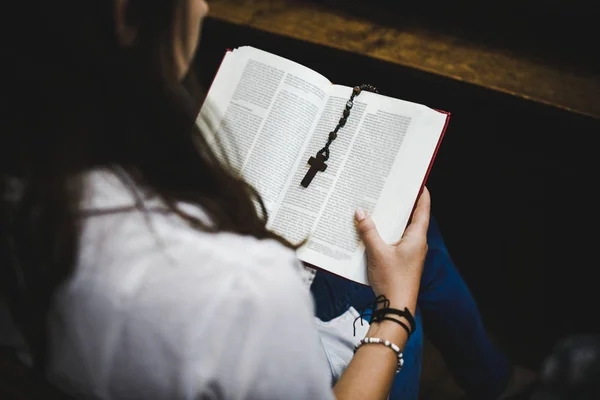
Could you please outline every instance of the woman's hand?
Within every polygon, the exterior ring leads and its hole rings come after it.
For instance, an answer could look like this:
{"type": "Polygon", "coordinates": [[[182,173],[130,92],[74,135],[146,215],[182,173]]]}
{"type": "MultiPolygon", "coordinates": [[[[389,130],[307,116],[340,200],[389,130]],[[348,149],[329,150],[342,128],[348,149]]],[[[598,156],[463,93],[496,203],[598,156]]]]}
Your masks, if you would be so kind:
{"type": "Polygon", "coordinates": [[[358,232],[366,247],[369,281],[376,295],[383,295],[389,299],[392,307],[402,309],[407,306],[414,315],[423,266],[428,247],[426,237],[430,215],[430,196],[428,191],[426,187],[418,200],[411,222],[405,231],[403,236],[397,243],[391,244],[385,243],[379,234],[371,217],[365,215],[364,211],[357,209],[356,216],[358,232]]]}
{"type": "MultiPolygon", "coordinates": [[[[361,211],[357,211],[356,216],[359,233],[366,246],[368,261],[368,274],[369,280],[376,295],[384,295],[389,299],[391,308],[402,309],[407,306],[414,316],[422,269],[427,251],[426,235],[429,223],[430,201],[429,192],[425,188],[417,203],[411,222],[400,241],[391,245],[386,244],[379,235],[373,221],[361,211]]],[[[398,360],[393,351],[382,346],[361,346],[340,379],[334,387],[334,394],[338,400],[357,399],[386,399],[389,394],[398,360]]],[[[367,336],[387,340],[403,349],[408,339],[408,333],[397,323],[385,320],[371,324],[367,336]]]]}

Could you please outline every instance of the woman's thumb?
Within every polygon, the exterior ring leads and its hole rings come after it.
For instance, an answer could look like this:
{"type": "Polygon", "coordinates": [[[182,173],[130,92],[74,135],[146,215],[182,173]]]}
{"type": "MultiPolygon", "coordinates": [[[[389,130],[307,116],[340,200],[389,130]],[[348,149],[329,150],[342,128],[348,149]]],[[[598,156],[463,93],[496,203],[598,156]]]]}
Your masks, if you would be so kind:
{"type": "Polygon", "coordinates": [[[385,245],[385,243],[379,234],[376,227],[374,222],[371,217],[366,214],[365,211],[359,208],[355,213],[355,220],[356,218],[358,232],[360,237],[365,244],[366,249],[367,253],[373,255],[372,251],[377,251],[383,245],[385,245]]]}

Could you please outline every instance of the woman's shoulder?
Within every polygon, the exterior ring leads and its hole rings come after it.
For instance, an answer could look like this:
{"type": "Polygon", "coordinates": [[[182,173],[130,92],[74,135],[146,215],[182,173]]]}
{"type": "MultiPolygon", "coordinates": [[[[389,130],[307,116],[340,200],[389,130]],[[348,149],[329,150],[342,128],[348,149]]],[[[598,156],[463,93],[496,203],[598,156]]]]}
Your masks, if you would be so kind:
{"type": "MultiPolygon", "coordinates": [[[[148,280],[155,276],[181,276],[188,275],[188,279],[218,280],[242,273],[255,278],[258,283],[271,281],[264,275],[282,270],[292,270],[298,275],[301,268],[294,251],[273,240],[262,240],[249,236],[226,232],[205,232],[192,227],[180,217],[166,210],[159,201],[148,199],[124,178],[108,172],[96,171],[86,178],[86,188],[81,207],[83,213],[77,267],[72,279],[76,282],[88,282],[93,279],[99,284],[115,285],[116,290],[133,290],[134,281],[148,280]],[[142,210],[135,205],[144,202],[142,210]]],[[[188,204],[179,204],[182,211],[209,224],[208,216],[198,207],[188,204]]]]}
{"type": "MultiPolygon", "coordinates": [[[[50,322],[53,344],[51,373],[74,377],[75,381],[57,383],[64,385],[92,384],[82,390],[106,390],[106,385],[124,387],[142,376],[151,376],[159,369],[167,376],[176,368],[202,371],[217,360],[233,365],[237,360],[232,354],[197,357],[201,354],[210,354],[217,344],[231,346],[260,326],[276,329],[283,337],[295,337],[297,331],[310,338],[317,335],[312,326],[312,300],[300,277],[300,264],[293,251],[272,240],[265,240],[229,233],[207,233],[193,228],[175,216],[150,210],[146,212],[132,211],[89,215],[83,220],[79,258],[73,276],[58,292],[53,305],[54,316],[50,322]],[[85,369],[75,367],[82,362],[91,368],[85,369]],[[105,370],[111,377],[96,372],[105,370]]],[[[114,199],[127,199],[119,182],[110,177],[95,177],[105,181],[93,183],[97,191],[100,187],[112,206],[121,206],[114,199]]],[[[159,383],[147,386],[166,390],[168,385],[159,383]]]]}
{"type": "MultiPolygon", "coordinates": [[[[111,173],[97,172],[90,174],[82,206],[83,216],[79,263],[83,273],[90,267],[98,267],[100,273],[105,274],[109,264],[120,264],[126,260],[129,267],[138,264],[162,264],[166,271],[191,268],[191,272],[204,275],[221,274],[244,269],[255,272],[277,265],[281,268],[290,267],[297,269],[299,264],[294,251],[273,240],[262,240],[249,236],[226,232],[205,232],[192,227],[180,217],[170,212],[157,200],[147,199],[131,184],[111,173]],[[141,210],[136,205],[141,201],[144,205],[141,210]]],[[[209,219],[200,207],[188,204],[180,204],[179,209],[209,225],[209,219]]],[[[123,273],[123,265],[118,265],[118,271],[123,273]]]]}

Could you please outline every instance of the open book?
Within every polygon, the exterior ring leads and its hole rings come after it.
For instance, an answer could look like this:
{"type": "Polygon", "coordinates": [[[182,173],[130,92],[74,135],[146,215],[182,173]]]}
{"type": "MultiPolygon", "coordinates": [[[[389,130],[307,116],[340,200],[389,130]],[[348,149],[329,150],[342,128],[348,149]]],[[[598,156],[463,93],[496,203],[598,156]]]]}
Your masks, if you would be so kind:
{"type": "Polygon", "coordinates": [[[300,183],[309,169],[307,163],[326,143],[330,132],[335,128],[352,93],[352,87],[332,84],[327,78],[299,64],[251,47],[242,47],[226,53],[199,115],[198,123],[216,149],[262,196],[269,214],[268,227],[293,243],[309,239],[296,253],[306,263],[363,284],[368,284],[364,246],[358,238],[353,213],[359,207],[371,214],[383,239],[391,243],[401,238],[432,163],[450,115],[425,106],[364,91],[354,99],[354,105],[346,123],[331,146],[326,171],[318,172],[308,187],[302,187],[300,183]]]}

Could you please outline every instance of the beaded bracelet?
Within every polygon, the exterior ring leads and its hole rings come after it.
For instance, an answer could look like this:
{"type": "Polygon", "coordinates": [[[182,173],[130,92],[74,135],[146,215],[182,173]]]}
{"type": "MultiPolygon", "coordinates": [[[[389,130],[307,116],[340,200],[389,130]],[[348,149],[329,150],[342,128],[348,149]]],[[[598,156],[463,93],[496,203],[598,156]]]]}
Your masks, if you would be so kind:
{"type": "Polygon", "coordinates": [[[386,340],[374,337],[366,337],[361,339],[358,345],[355,346],[354,353],[362,346],[366,344],[381,344],[393,350],[396,354],[398,360],[397,365],[396,373],[400,372],[403,366],[404,362],[403,358],[403,354],[400,349],[397,345],[386,340]]]}

